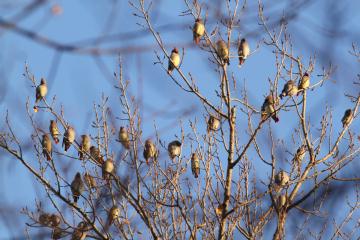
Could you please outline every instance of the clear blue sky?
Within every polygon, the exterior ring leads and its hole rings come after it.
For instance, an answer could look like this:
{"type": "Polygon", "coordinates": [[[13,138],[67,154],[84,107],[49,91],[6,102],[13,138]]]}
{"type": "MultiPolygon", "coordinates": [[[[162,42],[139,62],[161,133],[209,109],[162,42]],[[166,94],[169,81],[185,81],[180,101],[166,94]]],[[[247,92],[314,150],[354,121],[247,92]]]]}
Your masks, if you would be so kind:
{"type": "MultiPolygon", "coordinates": [[[[25,103],[28,97],[33,105],[34,97],[34,90],[23,76],[25,62],[38,81],[43,76],[48,78],[49,91],[48,100],[56,94],[58,110],[61,104],[65,110],[65,117],[80,132],[90,131],[93,103],[100,103],[102,94],[109,96],[114,115],[118,117],[120,113],[117,91],[113,87],[116,83],[111,77],[113,72],[118,70],[117,52],[99,57],[104,62],[105,70],[99,68],[95,59],[87,54],[79,53],[62,53],[55,73],[51,72],[55,51],[13,32],[0,28],[0,81],[3,89],[0,93],[0,115],[3,129],[6,110],[8,110],[11,122],[17,134],[29,139],[33,132],[25,111],[25,103]]],[[[338,66],[336,73],[326,87],[314,94],[309,94],[310,101],[309,112],[326,103],[333,106],[335,119],[334,126],[339,128],[343,112],[349,105],[342,92],[355,93],[360,90],[351,87],[350,82],[354,81],[360,65],[347,53],[353,42],[360,44],[360,28],[359,1],[329,1],[323,0],[311,2],[289,26],[294,46],[294,53],[306,59],[311,55],[316,54],[317,60],[313,81],[320,80],[315,74],[321,74],[322,66],[331,63],[338,66]],[[342,11],[347,14],[337,21],[342,28],[336,28],[326,20],[329,15],[339,16],[342,11]],[[332,35],[339,33],[344,36],[335,41],[332,35]]],[[[131,93],[136,96],[142,96],[144,124],[144,136],[152,136],[154,122],[166,127],[162,133],[163,140],[169,142],[175,134],[180,135],[180,129],[173,126],[181,120],[187,124],[186,117],[179,116],[177,113],[192,106],[197,110],[191,113],[191,119],[197,118],[202,120],[204,112],[199,101],[193,96],[183,92],[171,81],[161,67],[153,64],[156,60],[153,50],[160,51],[155,45],[155,41],[148,35],[134,39],[124,39],[99,45],[102,48],[120,48],[149,46],[151,50],[139,53],[122,54],[125,76],[131,83],[131,93]],[[138,82],[143,82],[143,87],[139,87],[138,82]]],[[[131,14],[135,11],[130,8],[127,1],[117,1],[117,15],[106,30],[107,20],[113,9],[109,1],[80,0],[78,1],[51,1],[18,24],[25,29],[36,29],[36,33],[62,43],[79,43],[103,33],[108,34],[127,33],[142,30],[136,22],[142,21],[131,14]],[[50,13],[50,8],[53,3],[59,3],[63,9],[63,14],[44,21],[46,15],[50,13]]],[[[19,162],[7,157],[0,160],[0,206],[13,205],[18,207],[13,214],[20,214],[21,208],[26,206],[33,207],[35,198],[42,199],[43,193],[36,182],[19,162]]],[[[237,66],[237,60],[233,58],[230,69],[238,80],[238,90],[245,82],[249,90],[250,103],[260,108],[264,96],[269,90],[267,78],[273,79],[275,73],[274,60],[271,48],[261,45],[259,50],[252,55],[240,70],[237,66]]],[[[176,45],[180,48],[191,43],[192,37],[189,27],[194,23],[190,16],[178,16],[186,9],[181,1],[160,1],[162,7],[155,10],[159,15],[153,17],[155,27],[167,24],[176,24],[180,26],[174,31],[167,31],[161,36],[171,52],[171,47],[176,45]]],[[[215,101],[214,89],[218,86],[218,78],[213,66],[208,60],[209,55],[196,48],[191,48],[186,50],[182,66],[183,71],[192,73],[204,95],[215,101]]],[[[241,35],[246,35],[259,27],[254,19],[255,13],[251,11],[245,11],[243,18],[246,31],[240,28],[241,35]]],[[[271,19],[277,19],[283,8],[285,14],[290,7],[285,2],[274,9],[270,1],[265,1],[265,15],[268,7],[274,11],[268,14],[271,19]]],[[[21,231],[14,233],[8,233],[0,215],[0,239],[22,235],[24,226],[19,227],[21,231]]],[[[278,125],[274,128],[278,137],[290,138],[291,126],[278,125]]],[[[40,128],[47,129],[49,117],[39,113],[35,118],[40,128]]],[[[9,11],[5,8],[1,8],[0,17],[7,20],[12,18],[17,11],[9,11]]],[[[248,39],[253,48],[264,36],[251,34],[248,39]]],[[[281,123],[293,124],[290,113],[280,113],[281,123]]],[[[321,112],[315,112],[310,121],[318,124],[321,112]]],[[[246,117],[239,114],[238,125],[245,124],[246,117]]],[[[257,10],[251,3],[249,9],[257,10]]],[[[239,37],[236,32],[234,42],[239,37]]],[[[209,14],[213,13],[215,9],[210,9],[209,14]]],[[[27,153],[28,158],[34,157],[27,153]]]]}

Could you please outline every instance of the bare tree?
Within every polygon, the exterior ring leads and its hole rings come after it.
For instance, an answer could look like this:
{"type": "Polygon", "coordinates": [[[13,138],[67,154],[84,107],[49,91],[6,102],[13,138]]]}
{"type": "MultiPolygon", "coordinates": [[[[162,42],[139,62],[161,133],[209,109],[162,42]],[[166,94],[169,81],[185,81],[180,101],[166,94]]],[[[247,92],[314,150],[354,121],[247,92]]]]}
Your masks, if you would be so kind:
{"type": "MultiPolygon", "coordinates": [[[[6,113],[5,126],[0,133],[0,146],[6,155],[20,162],[41,185],[47,201],[36,201],[35,207],[27,207],[22,210],[28,220],[27,238],[78,239],[244,239],[271,239],[336,238],[353,239],[358,236],[360,199],[358,185],[359,175],[349,170],[357,166],[360,148],[360,137],[356,133],[359,111],[360,93],[341,93],[348,102],[348,107],[342,110],[343,116],[335,115],[332,106],[321,106],[315,111],[311,106],[317,102],[316,94],[330,87],[329,82],[335,72],[335,66],[319,66],[315,52],[306,57],[296,53],[297,48],[292,39],[288,24],[298,13],[293,9],[276,21],[269,21],[268,11],[260,0],[254,5],[245,1],[215,1],[211,3],[183,0],[184,10],[179,17],[186,20],[191,28],[188,32],[194,43],[171,48],[163,38],[162,31],[168,27],[153,25],[158,1],[133,0],[128,3],[143,33],[151,36],[152,46],[127,50],[133,52],[155,49],[155,64],[180,91],[198,100],[201,105],[201,117],[186,116],[186,121],[176,122],[178,134],[168,141],[164,140],[159,123],[154,125],[153,129],[143,129],[142,102],[131,94],[131,81],[127,80],[122,55],[126,49],[119,49],[118,67],[111,78],[117,91],[119,103],[113,106],[106,94],[93,107],[94,118],[87,133],[73,127],[74,119],[61,104],[61,99],[48,94],[49,82],[35,76],[26,64],[24,76],[34,89],[34,95],[26,103],[27,117],[32,126],[31,147],[25,145],[26,140],[17,135],[10,114],[6,113]],[[258,52],[269,49],[274,59],[274,75],[257,83],[267,86],[265,95],[240,83],[245,66],[258,52]],[[187,47],[207,57],[212,73],[217,79],[216,88],[203,89],[203,80],[197,71],[183,66],[188,59],[187,47]],[[250,6],[257,10],[258,29],[247,36],[241,35],[242,15],[250,6]],[[43,129],[37,119],[41,114],[49,126],[43,129]],[[278,128],[291,132],[290,136],[277,136],[278,128]],[[255,33],[261,38],[256,44],[249,40],[255,33]],[[252,95],[261,96],[261,105],[252,99],[252,95]],[[335,208],[337,204],[345,210],[339,215],[335,208]],[[75,174],[70,174],[69,168],[76,168],[75,174]],[[281,121],[285,114],[289,121],[281,121]],[[150,138],[145,132],[154,132],[150,138]],[[318,122],[314,115],[321,115],[318,122]],[[36,160],[30,159],[29,151],[36,160]],[[80,163],[75,167],[72,162],[80,163]]],[[[58,54],[70,52],[99,56],[115,50],[98,47],[97,43],[105,38],[86,41],[91,47],[68,45],[46,39],[35,33],[20,27],[14,23],[39,6],[46,1],[34,1],[10,21],[0,18],[0,27],[9,29],[55,50],[58,54]]],[[[360,62],[359,50],[355,43],[348,49],[354,61],[360,62]]],[[[359,73],[354,73],[353,89],[358,89],[360,82],[359,73]]],[[[54,13],[61,11],[59,7],[53,9],[54,13]]],[[[99,57],[97,64],[103,66],[99,57]]]]}

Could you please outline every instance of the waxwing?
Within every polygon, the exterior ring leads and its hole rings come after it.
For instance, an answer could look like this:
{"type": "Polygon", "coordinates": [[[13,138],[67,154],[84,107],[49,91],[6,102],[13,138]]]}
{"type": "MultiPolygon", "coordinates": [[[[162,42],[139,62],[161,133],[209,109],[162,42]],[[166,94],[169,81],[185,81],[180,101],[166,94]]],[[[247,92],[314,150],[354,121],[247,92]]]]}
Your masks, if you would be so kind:
{"type": "Polygon", "coordinates": [[[175,157],[179,157],[181,153],[181,142],[180,142],[176,140],[171,142],[168,145],[168,152],[171,159],[174,159],[175,157]]]}
{"type": "Polygon", "coordinates": [[[79,159],[82,160],[84,159],[84,155],[87,153],[89,153],[91,145],[91,137],[90,139],[89,135],[81,135],[81,143],[79,147],[79,153],[78,151],[79,159]]]}
{"type": "Polygon", "coordinates": [[[158,153],[154,143],[149,139],[148,138],[145,142],[145,145],[143,153],[144,159],[145,159],[147,164],[149,165],[149,159],[152,158],[154,160],[156,160],[158,153]]]}
{"type": "Polygon", "coordinates": [[[298,86],[298,90],[299,92],[297,93],[299,96],[300,92],[304,91],[309,88],[310,84],[310,77],[308,73],[305,73],[302,77],[300,81],[298,86]]]}
{"type": "Polygon", "coordinates": [[[343,117],[341,121],[343,125],[343,127],[347,126],[351,121],[353,117],[352,109],[347,109],[345,112],[343,117]]]}
{"type": "Polygon", "coordinates": [[[40,100],[42,100],[46,95],[48,91],[47,84],[46,85],[46,80],[43,78],[41,78],[40,86],[39,84],[36,88],[36,97],[34,109],[34,112],[37,112],[38,110],[37,106],[36,106],[40,100]]]}
{"type": "Polygon", "coordinates": [[[59,137],[60,133],[56,122],[55,120],[50,120],[50,124],[49,129],[51,135],[56,145],[57,144],[59,143],[59,137]]]}
{"type": "Polygon", "coordinates": [[[224,62],[224,64],[228,63],[226,64],[230,65],[229,58],[229,50],[226,43],[222,40],[218,40],[216,44],[217,48],[217,53],[218,57],[224,62]]]}
{"type": "Polygon", "coordinates": [[[193,27],[193,39],[196,44],[199,44],[201,37],[204,35],[205,31],[205,27],[202,20],[199,18],[198,17],[195,21],[195,23],[193,27]]]}
{"type": "Polygon", "coordinates": [[[191,159],[191,169],[193,174],[195,178],[199,178],[198,177],[200,173],[200,162],[198,157],[196,153],[193,153],[191,159]]]}
{"type": "Polygon", "coordinates": [[[288,81],[287,81],[283,88],[282,93],[281,91],[280,98],[282,99],[284,97],[289,96],[289,97],[297,95],[298,89],[295,83],[293,82],[295,81],[290,80],[288,81]]]}
{"type": "Polygon", "coordinates": [[[266,97],[263,104],[261,108],[261,119],[264,120],[270,115],[275,122],[279,122],[279,118],[277,116],[275,109],[275,103],[272,95],[270,95],[266,97]]]}
{"type": "Polygon", "coordinates": [[[65,152],[70,148],[71,144],[75,141],[75,137],[76,135],[75,131],[73,127],[69,126],[66,130],[64,134],[63,141],[62,145],[64,146],[65,152]]]}
{"type": "Polygon", "coordinates": [[[49,162],[51,160],[52,156],[52,143],[49,135],[47,134],[43,134],[42,138],[42,142],[43,154],[49,162]]]}
{"type": "Polygon", "coordinates": [[[248,42],[243,38],[240,43],[238,49],[239,61],[239,65],[242,65],[245,61],[249,55],[250,53],[250,48],[248,42]]]}
{"type": "Polygon", "coordinates": [[[119,141],[123,146],[126,149],[130,149],[130,142],[128,133],[126,128],[124,127],[120,127],[119,134],[119,141]]]}
{"type": "Polygon", "coordinates": [[[170,57],[168,65],[168,74],[171,74],[174,69],[178,67],[179,67],[180,63],[180,57],[178,49],[175,47],[172,51],[170,55],[170,57]]]}
{"type": "Polygon", "coordinates": [[[84,189],[84,184],[82,180],[81,175],[79,172],[77,172],[71,184],[71,189],[73,197],[75,203],[77,203],[78,200],[81,194],[83,193],[84,189]]]}
{"type": "Polygon", "coordinates": [[[282,187],[288,184],[289,182],[289,177],[287,173],[285,171],[281,170],[275,177],[275,183],[280,186],[282,187]]]}

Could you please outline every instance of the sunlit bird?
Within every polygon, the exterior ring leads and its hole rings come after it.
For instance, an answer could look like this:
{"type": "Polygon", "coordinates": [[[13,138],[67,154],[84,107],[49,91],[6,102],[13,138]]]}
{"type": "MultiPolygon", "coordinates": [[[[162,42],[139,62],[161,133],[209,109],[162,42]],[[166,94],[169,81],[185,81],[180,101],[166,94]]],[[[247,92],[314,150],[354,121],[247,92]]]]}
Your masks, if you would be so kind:
{"type": "Polygon", "coordinates": [[[193,27],[193,39],[196,44],[199,44],[200,42],[201,37],[204,35],[205,31],[205,27],[202,20],[199,18],[198,17],[195,21],[195,23],[193,27]]]}

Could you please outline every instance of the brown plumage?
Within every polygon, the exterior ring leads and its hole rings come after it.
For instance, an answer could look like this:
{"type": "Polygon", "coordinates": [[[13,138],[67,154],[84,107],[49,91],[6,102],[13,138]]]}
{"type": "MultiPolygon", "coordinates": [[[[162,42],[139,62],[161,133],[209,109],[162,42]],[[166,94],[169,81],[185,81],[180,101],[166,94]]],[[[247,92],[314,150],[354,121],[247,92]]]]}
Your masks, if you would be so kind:
{"type": "Polygon", "coordinates": [[[270,95],[266,97],[263,104],[261,108],[261,119],[264,120],[270,115],[275,122],[279,122],[279,117],[278,119],[277,114],[275,110],[275,103],[272,95],[270,95]]]}
{"type": "Polygon", "coordinates": [[[107,224],[109,226],[113,224],[116,220],[117,219],[119,218],[120,214],[120,210],[117,206],[113,206],[109,211],[108,215],[107,224]]]}
{"type": "Polygon", "coordinates": [[[205,27],[201,19],[199,18],[198,17],[195,21],[195,23],[193,27],[193,38],[194,42],[198,45],[200,42],[201,37],[204,35],[205,31],[205,27]]]}
{"type": "Polygon", "coordinates": [[[299,94],[304,92],[305,90],[309,88],[310,84],[310,77],[308,73],[305,73],[302,77],[299,83],[298,87],[298,91],[297,95],[299,95],[299,94]]]}
{"type": "Polygon", "coordinates": [[[195,178],[199,178],[198,177],[200,173],[200,162],[198,157],[196,153],[193,153],[191,159],[191,169],[193,174],[195,178]]]}
{"type": "Polygon", "coordinates": [[[102,168],[102,175],[103,179],[107,181],[108,183],[111,178],[112,173],[113,175],[114,168],[114,164],[112,159],[110,158],[109,158],[103,163],[102,168]]]}
{"type": "Polygon", "coordinates": [[[275,183],[278,185],[283,187],[284,186],[288,184],[290,179],[289,178],[288,174],[285,171],[281,170],[275,177],[275,183]]]}
{"type": "Polygon", "coordinates": [[[52,214],[50,217],[50,223],[52,227],[58,227],[60,225],[61,221],[61,220],[60,216],[56,214],[52,214]]]}
{"type": "Polygon", "coordinates": [[[80,222],[77,227],[74,231],[72,235],[71,240],[84,240],[86,238],[88,230],[89,230],[89,225],[84,222],[80,222]]]}
{"type": "Polygon", "coordinates": [[[56,145],[57,144],[59,143],[59,137],[60,133],[56,122],[55,120],[50,120],[50,124],[49,129],[51,135],[56,145]]]}
{"type": "Polygon", "coordinates": [[[341,121],[343,125],[343,127],[347,126],[351,121],[353,116],[352,116],[353,114],[352,109],[347,109],[345,112],[343,117],[341,121]]]}
{"type": "Polygon", "coordinates": [[[47,84],[46,85],[46,80],[43,78],[41,78],[40,86],[39,84],[36,88],[36,94],[35,98],[36,96],[35,104],[33,108],[34,108],[34,112],[37,112],[38,110],[37,106],[36,106],[40,100],[42,100],[46,95],[48,91],[47,84]]]}
{"type": "Polygon", "coordinates": [[[79,147],[79,151],[78,154],[80,160],[82,160],[84,159],[84,155],[87,153],[89,153],[91,145],[91,138],[87,135],[81,135],[81,143],[79,147]]]}
{"type": "Polygon", "coordinates": [[[210,131],[215,131],[219,130],[220,126],[220,121],[217,117],[210,115],[210,116],[207,123],[207,129],[208,133],[210,131]]]}
{"type": "Polygon", "coordinates": [[[249,55],[250,53],[250,48],[248,42],[243,38],[240,43],[238,49],[239,61],[239,65],[242,65],[245,61],[249,55]]]}
{"type": "Polygon", "coordinates": [[[51,160],[52,156],[52,143],[50,138],[48,134],[44,134],[42,137],[42,142],[43,154],[49,162],[51,160]]]}
{"type": "Polygon", "coordinates": [[[168,145],[168,153],[170,158],[173,159],[176,157],[179,157],[181,153],[181,142],[180,142],[176,140],[171,142],[168,145]]]}
{"type": "Polygon", "coordinates": [[[218,56],[224,64],[226,64],[230,65],[229,58],[229,50],[226,43],[222,40],[220,40],[216,42],[217,48],[217,54],[218,56]]]}
{"type": "Polygon", "coordinates": [[[125,149],[130,149],[130,142],[128,133],[126,128],[124,127],[120,127],[119,134],[119,142],[122,144],[125,149]]]}
{"type": "Polygon", "coordinates": [[[149,159],[151,159],[156,160],[158,153],[156,148],[153,142],[149,139],[148,138],[145,142],[145,145],[143,153],[144,159],[145,159],[147,164],[149,165],[149,159]]]}
{"type": "Polygon", "coordinates": [[[288,81],[287,81],[283,88],[282,92],[281,92],[280,96],[281,100],[283,97],[290,96],[290,97],[293,96],[297,95],[298,91],[298,87],[296,85],[294,81],[290,80],[288,81]]]}
{"type": "Polygon", "coordinates": [[[174,69],[178,67],[179,67],[180,63],[180,57],[178,49],[176,47],[172,50],[168,64],[168,74],[171,74],[174,69]]]}
{"type": "Polygon", "coordinates": [[[93,160],[97,163],[101,165],[105,162],[104,161],[99,149],[100,148],[94,147],[96,146],[91,146],[90,149],[90,155],[93,160]]]}
{"type": "Polygon", "coordinates": [[[88,187],[90,189],[96,189],[97,185],[95,178],[88,173],[85,173],[84,175],[84,179],[85,183],[88,187]]]}
{"type": "Polygon", "coordinates": [[[71,183],[71,189],[73,197],[75,203],[77,203],[78,200],[81,194],[83,193],[84,189],[84,184],[82,180],[81,175],[79,172],[77,172],[72,182],[71,183]]]}
{"type": "Polygon", "coordinates": [[[75,141],[75,137],[76,135],[75,131],[73,127],[69,126],[66,130],[64,134],[63,141],[62,145],[63,145],[65,152],[70,148],[71,144],[75,141]]]}

